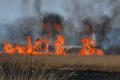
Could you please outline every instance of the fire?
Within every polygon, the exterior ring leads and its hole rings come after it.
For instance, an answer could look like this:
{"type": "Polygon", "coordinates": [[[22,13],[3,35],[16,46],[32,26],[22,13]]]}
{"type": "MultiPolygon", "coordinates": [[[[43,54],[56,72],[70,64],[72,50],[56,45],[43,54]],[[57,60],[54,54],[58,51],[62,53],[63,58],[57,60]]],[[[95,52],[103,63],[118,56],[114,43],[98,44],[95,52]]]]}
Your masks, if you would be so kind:
{"type": "Polygon", "coordinates": [[[15,49],[12,44],[9,43],[5,41],[3,44],[3,46],[4,44],[3,49],[6,53],[11,54],[15,52],[15,49]]]}
{"type": "Polygon", "coordinates": [[[64,45],[64,37],[60,35],[55,36],[57,37],[57,39],[54,44],[55,52],[56,55],[65,55],[66,53],[63,46],[61,45],[64,45]]]}
{"type": "MultiPolygon", "coordinates": [[[[80,40],[82,44],[81,47],[81,49],[78,55],[87,55],[87,56],[95,54],[99,55],[103,55],[103,51],[94,47],[96,43],[93,39],[92,41],[91,38],[89,34],[87,34],[87,37],[83,38],[80,40]]],[[[87,27],[87,31],[90,30],[90,26],[88,25],[87,27]]]]}
{"type": "Polygon", "coordinates": [[[79,55],[87,55],[87,56],[95,54],[99,55],[103,55],[103,54],[102,50],[100,50],[94,47],[95,43],[95,41],[90,39],[90,37],[84,37],[86,38],[82,38],[81,41],[82,45],[81,49],[79,53],[79,55]]]}
{"type": "Polygon", "coordinates": [[[48,23],[42,25],[42,30],[45,30],[47,28],[48,24],[48,23]]]}
{"type": "MultiPolygon", "coordinates": [[[[57,31],[61,30],[61,26],[59,26],[55,21],[53,25],[57,31]]],[[[42,25],[42,30],[45,30],[49,24],[47,23],[46,23],[42,25]]]]}
{"type": "Polygon", "coordinates": [[[23,54],[39,54],[50,55],[48,54],[53,55],[53,54],[58,55],[65,55],[66,54],[63,46],[61,45],[64,45],[64,37],[61,35],[56,35],[57,39],[54,43],[55,52],[50,52],[49,49],[49,45],[47,41],[47,39],[42,39],[42,40],[39,38],[38,38],[34,41],[34,45],[33,43],[32,45],[31,38],[30,36],[25,36],[26,39],[27,37],[27,43],[26,43],[23,45],[16,44],[14,47],[14,45],[7,42],[4,42],[3,50],[7,53],[10,54],[18,53],[23,54]],[[42,48],[42,44],[44,44],[44,49],[42,48]]]}
{"type": "Polygon", "coordinates": [[[55,27],[57,31],[61,30],[61,26],[60,26],[57,24],[56,23],[55,21],[54,26],[55,27]]]}
{"type": "MultiPolygon", "coordinates": [[[[56,39],[53,44],[55,45],[53,45],[54,47],[54,51],[49,51],[49,45],[50,39],[44,38],[42,39],[38,37],[35,41],[34,39],[34,43],[33,41],[32,43],[31,36],[25,36],[26,39],[27,37],[27,41],[28,42],[24,43],[24,45],[20,45],[18,44],[14,45],[10,43],[5,41],[3,44],[3,49],[6,53],[11,54],[17,53],[22,54],[33,54],[37,55],[35,54],[44,55],[66,55],[67,53],[68,48],[65,49],[64,45],[65,43],[65,38],[60,34],[56,34],[56,39]]],[[[81,47],[80,52],[79,50],[78,56],[83,55],[87,55],[87,56],[95,54],[99,55],[103,55],[103,51],[99,49],[95,48],[95,45],[97,43],[93,40],[91,40],[91,38],[89,34],[87,34],[87,37],[85,37],[80,40],[82,44],[81,47]]],[[[55,27],[57,31],[61,30],[61,26],[57,25],[59,24],[54,23],[53,26],[54,24],[54,29],[55,27]]],[[[42,30],[45,30],[47,28],[48,24],[48,23],[44,24],[43,23],[42,30]]],[[[91,30],[90,29],[90,26],[87,26],[87,31],[91,30]]]]}

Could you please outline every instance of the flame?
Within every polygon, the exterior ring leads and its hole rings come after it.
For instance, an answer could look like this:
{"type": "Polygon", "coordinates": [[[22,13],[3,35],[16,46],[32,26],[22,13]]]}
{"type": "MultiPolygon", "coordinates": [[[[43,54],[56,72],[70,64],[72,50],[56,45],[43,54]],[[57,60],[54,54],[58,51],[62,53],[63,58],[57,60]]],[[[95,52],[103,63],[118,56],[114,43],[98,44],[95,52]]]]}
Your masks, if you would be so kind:
{"type": "MultiPolygon", "coordinates": [[[[59,31],[61,30],[61,26],[59,25],[55,22],[54,21],[53,28],[54,26],[56,30],[59,31]]],[[[46,23],[42,25],[42,30],[46,30],[46,29],[49,24],[47,23],[46,23]]]]}
{"type": "MultiPolygon", "coordinates": [[[[49,50],[49,46],[47,40],[48,39],[42,39],[42,40],[39,38],[37,38],[34,42],[34,46],[31,41],[31,37],[29,36],[25,36],[26,39],[27,37],[27,43],[26,43],[23,45],[16,44],[15,46],[5,41],[3,45],[3,49],[6,53],[11,54],[15,53],[26,54],[44,54],[48,55],[51,54],[52,56],[53,52],[51,52],[49,50]],[[42,44],[44,44],[44,49],[42,49],[42,44]]],[[[54,43],[55,52],[54,53],[56,55],[65,55],[65,51],[63,46],[61,45],[64,45],[64,37],[61,35],[56,35],[57,39],[54,43]]]]}
{"type": "Polygon", "coordinates": [[[4,45],[3,48],[4,51],[9,54],[15,53],[16,50],[13,46],[13,45],[5,41],[3,44],[4,45]]]}
{"type": "MultiPolygon", "coordinates": [[[[25,36],[26,39],[27,37],[27,42],[23,44],[25,45],[20,45],[18,44],[14,45],[8,42],[4,41],[3,45],[3,49],[6,53],[11,54],[17,53],[22,54],[33,54],[37,55],[35,54],[44,55],[64,55],[64,56],[66,55],[69,48],[66,45],[66,50],[64,46],[65,42],[65,38],[60,34],[57,34],[56,36],[56,40],[54,42],[54,51],[49,51],[49,45],[50,39],[46,39],[46,38],[41,39],[38,37],[32,44],[31,36],[25,36]]],[[[87,37],[85,37],[80,40],[82,44],[81,48],[78,54],[78,56],[82,55],[86,55],[89,56],[94,54],[101,55],[99,56],[103,55],[103,51],[99,49],[95,48],[95,44],[97,43],[93,40],[92,41],[89,33],[87,35],[87,37]]],[[[61,26],[59,26],[59,25],[55,23],[53,24],[56,29],[57,30],[61,30],[61,26]]],[[[47,22],[47,24],[43,24],[42,29],[43,30],[45,30],[47,28],[48,24],[47,22]]],[[[88,24],[87,29],[88,32],[90,29],[90,27],[88,24]]]]}
{"type": "MultiPolygon", "coordinates": [[[[81,49],[78,55],[81,56],[79,55],[84,55],[89,56],[95,54],[99,55],[103,55],[103,51],[94,47],[96,43],[93,39],[92,41],[91,38],[89,34],[87,34],[87,37],[83,38],[80,40],[82,44],[81,47],[81,49]]],[[[87,29],[87,31],[90,30],[90,26],[88,24],[87,29]]]]}
{"type": "Polygon", "coordinates": [[[45,30],[47,28],[48,24],[48,23],[42,25],[42,30],[45,30]]]}
{"type": "Polygon", "coordinates": [[[103,55],[103,54],[102,50],[100,50],[94,47],[95,43],[95,41],[90,39],[90,37],[86,37],[81,39],[82,46],[80,51],[78,55],[85,55],[89,56],[95,54],[99,55],[103,55]]]}
{"type": "MultiPolygon", "coordinates": [[[[64,47],[61,45],[64,45],[64,37],[61,35],[56,35],[57,39],[54,43],[55,52],[50,52],[49,50],[49,46],[48,41],[49,43],[48,39],[45,39],[45,38],[41,40],[42,39],[38,38],[34,41],[34,44],[32,44],[31,40],[31,36],[25,36],[26,39],[27,37],[27,43],[26,43],[23,45],[18,45],[20,44],[15,45],[15,46],[7,42],[4,42],[3,50],[7,53],[10,54],[16,53],[25,54],[53,54],[54,53],[56,55],[65,55],[64,47]],[[42,49],[42,45],[44,44],[44,49],[42,49]]],[[[60,30],[61,28],[58,24],[54,23],[54,28],[55,26],[56,30],[60,30]]],[[[45,30],[47,28],[48,24],[43,24],[42,29],[45,30]]]]}
{"type": "Polygon", "coordinates": [[[63,46],[61,45],[64,45],[64,37],[60,35],[55,36],[57,37],[57,39],[54,44],[55,52],[56,55],[65,55],[66,53],[63,46]]]}
{"type": "Polygon", "coordinates": [[[58,32],[59,31],[61,30],[61,26],[59,26],[55,21],[54,26],[58,32]]]}

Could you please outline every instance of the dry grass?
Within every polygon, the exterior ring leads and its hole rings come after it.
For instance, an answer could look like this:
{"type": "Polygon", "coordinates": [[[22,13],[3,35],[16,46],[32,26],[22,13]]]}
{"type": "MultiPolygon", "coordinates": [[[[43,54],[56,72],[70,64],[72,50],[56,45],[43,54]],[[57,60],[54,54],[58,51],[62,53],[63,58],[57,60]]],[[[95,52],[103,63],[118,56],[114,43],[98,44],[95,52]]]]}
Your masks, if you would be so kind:
{"type": "Polygon", "coordinates": [[[112,55],[96,56],[97,55],[91,56],[77,56],[73,55],[61,56],[53,56],[37,55],[20,55],[16,54],[12,55],[3,54],[1,55],[0,56],[0,63],[1,67],[3,65],[10,65],[10,66],[14,65],[25,68],[32,67],[38,68],[42,68],[46,66],[47,66],[48,70],[50,68],[61,68],[65,69],[69,68],[69,69],[86,70],[90,70],[107,71],[118,71],[119,73],[120,69],[120,55],[112,55]]]}
{"type": "Polygon", "coordinates": [[[59,71],[49,70],[45,68],[28,68],[30,69],[19,68],[15,66],[13,67],[4,67],[0,68],[0,80],[70,80],[71,76],[72,76],[72,72],[66,71],[68,70],[63,70],[59,71]]]}

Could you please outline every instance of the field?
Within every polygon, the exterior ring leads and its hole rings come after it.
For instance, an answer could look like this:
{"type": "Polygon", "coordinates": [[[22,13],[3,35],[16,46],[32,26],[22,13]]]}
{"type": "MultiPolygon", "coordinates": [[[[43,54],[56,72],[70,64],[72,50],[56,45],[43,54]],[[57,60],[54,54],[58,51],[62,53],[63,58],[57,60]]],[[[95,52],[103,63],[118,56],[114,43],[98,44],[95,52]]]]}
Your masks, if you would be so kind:
{"type": "Polygon", "coordinates": [[[11,55],[5,54],[1,54],[0,57],[0,80],[81,80],[79,79],[86,80],[105,80],[116,80],[120,79],[119,77],[120,73],[120,55],[109,55],[99,56],[95,55],[91,56],[78,56],[74,55],[58,56],[54,56],[47,55],[49,56],[41,55],[29,55],[15,54],[11,55]],[[91,79],[88,78],[90,77],[91,79]],[[113,78],[115,79],[112,79],[113,78]]]}

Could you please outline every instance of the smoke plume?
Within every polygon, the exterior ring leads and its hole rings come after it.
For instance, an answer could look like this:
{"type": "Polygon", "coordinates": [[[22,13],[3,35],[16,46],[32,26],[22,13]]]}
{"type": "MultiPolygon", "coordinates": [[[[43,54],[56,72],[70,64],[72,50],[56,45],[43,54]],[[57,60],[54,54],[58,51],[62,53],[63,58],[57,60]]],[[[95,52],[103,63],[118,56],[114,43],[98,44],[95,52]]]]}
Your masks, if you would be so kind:
{"type": "MultiPolygon", "coordinates": [[[[84,35],[86,27],[85,26],[89,24],[90,25],[92,26],[94,31],[96,40],[97,42],[97,46],[102,48],[107,49],[111,47],[119,46],[120,38],[119,36],[120,32],[120,24],[119,26],[120,20],[120,10],[119,12],[120,7],[120,5],[119,7],[120,1],[118,0],[76,0],[78,1],[72,0],[68,0],[70,1],[64,0],[22,0],[21,9],[22,13],[23,13],[21,18],[15,20],[15,22],[2,25],[0,25],[0,35],[2,35],[1,40],[2,43],[4,40],[16,42],[23,42],[22,37],[27,34],[32,35],[33,39],[34,39],[37,37],[41,37],[42,35],[42,31],[41,27],[43,23],[43,20],[47,13],[48,14],[55,14],[60,15],[58,16],[62,18],[62,25],[64,29],[64,33],[63,33],[66,39],[66,43],[70,45],[80,45],[80,39],[86,35],[84,35]]],[[[52,20],[53,16],[51,19],[52,20]]]]}

